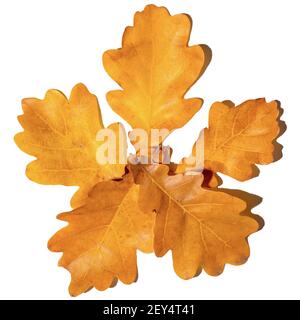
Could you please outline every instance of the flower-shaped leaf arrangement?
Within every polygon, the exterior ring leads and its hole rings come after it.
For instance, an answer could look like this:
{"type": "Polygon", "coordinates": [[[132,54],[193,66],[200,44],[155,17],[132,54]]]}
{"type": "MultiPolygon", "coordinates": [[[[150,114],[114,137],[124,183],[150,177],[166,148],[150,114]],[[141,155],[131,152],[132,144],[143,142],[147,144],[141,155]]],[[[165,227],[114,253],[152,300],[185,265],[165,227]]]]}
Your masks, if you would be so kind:
{"type": "Polygon", "coordinates": [[[73,87],[69,100],[58,90],[49,90],[43,100],[28,97],[22,101],[24,114],[18,118],[24,130],[16,135],[15,140],[20,149],[37,158],[27,166],[27,178],[42,184],[55,184],[80,187],[71,200],[73,211],[57,215],[58,219],[68,222],[67,226],[56,233],[50,240],[48,246],[51,251],[64,253],[58,263],[71,272],[70,294],[76,296],[94,287],[99,290],[104,290],[114,285],[118,279],[129,285],[137,279],[137,250],[163,256],[171,249],[175,271],[182,279],[189,279],[199,274],[203,268],[209,275],[220,275],[226,263],[237,265],[244,263],[249,256],[248,236],[262,228],[262,219],[251,213],[251,209],[259,203],[259,197],[240,191],[220,188],[221,181],[218,172],[241,181],[250,179],[259,174],[256,164],[268,164],[280,158],[282,150],[275,140],[282,133],[283,123],[279,119],[281,111],[278,101],[267,102],[263,99],[248,100],[236,107],[229,101],[213,103],[209,113],[209,126],[202,131],[190,154],[178,164],[166,161],[168,148],[162,145],[169,132],[185,125],[201,107],[203,101],[198,98],[185,99],[184,95],[205,70],[210,60],[210,49],[203,45],[188,46],[192,20],[185,14],[171,16],[166,8],[149,5],[142,11],[135,14],[133,26],[125,29],[122,42],[122,48],[105,52],[103,56],[104,67],[109,75],[120,85],[121,89],[108,92],[107,100],[114,111],[130,124],[133,130],[129,134],[132,144],[141,130],[146,136],[146,146],[136,150],[136,154],[127,157],[127,141],[124,127],[118,122],[104,129],[97,99],[82,83],[73,87]],[[158,155],[158,161],[154,161],[154,155],[158,155]],[[148,150],[142,157],[142,150],[148,150]]]}

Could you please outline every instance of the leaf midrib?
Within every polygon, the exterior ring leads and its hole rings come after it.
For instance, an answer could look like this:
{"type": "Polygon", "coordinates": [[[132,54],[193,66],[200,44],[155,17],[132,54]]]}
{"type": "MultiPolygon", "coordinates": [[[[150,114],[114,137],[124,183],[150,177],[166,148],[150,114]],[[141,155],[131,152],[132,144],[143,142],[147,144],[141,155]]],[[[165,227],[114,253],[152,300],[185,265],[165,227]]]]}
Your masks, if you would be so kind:
{"type": "MultiPolygon", "coordinates": [[[[150,179],[152,183],[153,183],[165,194],[185,213],[192,217],[194,219],[202,226],[200,227],[204,227],[211,233],[221,242],[226,246],[230,247],[227,242],[223,239],[210,227],[204,223],[202,219],[200,219],[188,210],[178,201],[165,189],[159,184],[147,170],[143,167],[142,168],[142,169],[147,175],[150,179]]],[[[166,223],[165,226],[166,228],[166,223]]]]}
{"type": "MultiPolygon", "coordinates": [[[[102,255],[101,250],[100,250],[106,238],[109,231],[112,230],[114,233],[115,237],[117,237],[117,233],[115,231],[112,227],[113,223],[116,218],[120,213],[123,206],[123,204],[125,200],[132,188],[132,186],[131,186],[126,193],[120,203],[117,207],[117,209],[110,223],[105,225],[103,225],[104,229],[105,227],[107,228],[103,235],[102,239],[100,242],[96,243],[96,246],[94,246],[83,252],[78,256],[75,258],[73,260],[69,265],[73,263],[73,262],[89,252],[96,249],[98,252],[99,250],[100,255],[102,255]]],[[[121,253],[119,241],[118,240],[118,245],[121,259],[122,263],[122,269],[124,270],[126,269],[124,263],[123,258],[121,253]]],[[[92,266],[88,269],[91,269],[95,263],[94,262],[90,265],[92,266]]],[[[84,231],[87,232],[91,230],[89,229],[84,231]]],[[[102,226],[99,226],[98,225],[99,230],[102,226]]]]}

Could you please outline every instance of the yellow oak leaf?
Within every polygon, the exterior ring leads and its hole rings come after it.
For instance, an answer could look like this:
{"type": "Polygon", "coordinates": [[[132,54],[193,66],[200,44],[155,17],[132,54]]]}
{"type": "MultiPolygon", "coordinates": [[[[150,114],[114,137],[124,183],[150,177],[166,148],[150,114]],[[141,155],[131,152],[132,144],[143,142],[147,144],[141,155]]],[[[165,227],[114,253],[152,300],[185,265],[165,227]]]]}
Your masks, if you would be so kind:
{"type": "Polygon", "coordinates": [[[222,189],[209,189],[203,188],[203,175],[184,175],[180,174],[174,175],[168,175],[169,167],[162,165],[152,165],[150,166],[141,166],[139,172],[135,173],[136,180],[140,185],[140,204],[143,210],[156,210],[156,215],[154,234],[154,248],[156,255],[163,256],[168,250],[172,250],[174,266],[175,271],[181,278],[186,279],[192,278],[200,272],[202,268],[210,275],[217,275],[222,272],[226,263],[237,265],[244,263],[249,255],[248,236],[259,229],[259,224],[253,215],[247,212],[247,203],[243,200],[230,194],[230,190],[222,189]]]}
{"type": "MultiPolygon", "coordinates": [[[[23,99],[22,104],[24,114],[17,119],[25,130],[15,136],[15,141],[21,150],[37,158],[27,166],[26,173],[29,179],[42,184],[58,184],[70,186],[80,186],[84,191],[80,190],[80,194],[75,195],[72,202],[75,206],[81,205],[84,201],[88,192],[93,185],[101,180],[121,177],[124,172],[125,164],[99,164],[96,158],[97,150],[105,141],[97,141],[96,137],[99,130],[104,128],[98,103],[96,96],[90,93],[83,84],[78,84],[73,88],[69,101],[59,90],[49,90],[43,100],[32,98],[23,99]]],[[[108,126],[119,138],[119,132],[125,130],[121,124],[116,123],[108,126]]]]}
{"type": "Polygon", "coordinates": [[[75,296],[93,287],[99,290],[104,290],[115,284],[117,279],[128,285],[137,279],[137,267],[136,250],[138,249],[144,252],[152,252],[152,246],[154,215],[144,214],[137,205],[138,201],[139,186],[133,183],[132,174],[127,174],[122,181],[103,181],[98,183],[90,193],[85,205],[70,212],[58,215],[58,219],[69,222],[68,226],[57,232],[49,241],[48,246],[51,251],[64,253],[58,265],[65,267],[71,274],[72,278],[69,290],[71,295],[75,296]]]}
{"type": "MultiPolygon", "coordinates": [[[[258,176],[259,170],[255,164],[268,164],[281,158],[281,146],[275,141],[284,127],[284,123],[278,119],[282,112],[278,101],[272,101],[268,103],[262,97],[261,99],[249,100],[237,106],[227,102],[217,102],[212,105],[209,114],[209,127],[204,130],[204,168],[213,172],[218,172],[223,173],[236,179],[242,181],[258,176]]],[[[190,165],[201,154],[196,154],[197,141],[193,146],[192,155],[187,158],[190,165]]],[[[189,167],[186,164],[186,159],[181,163],[177,172],[183,172],[189,167]]]]}
{"type": "Polygon", "coordinates": [[[124,89],[107,93],[107,99],[112,109],[124,119],[135,129],[143,129],[148,132],[152,129],[165,129],[172,130],[181,127],[189,121],[200,108],[203,100],[196,98],[184,99],[184,95],[204,71],[209,62],[210,54],[208,47],[197,45],[189,47],[188,43],[191,30],[191,20],[189,16],[182,14],[171,16],[166,8],[150,5],[145,7],[144,11],[135,14],[133,27],[127,27],[124,32],[121,49],[106,51],[103,56],[104,67],[109,75],[124,89]]]}
{"type": "Polygon", "coordinates": [[[224,103],[214,103],[211,108],[209,114],[209,127],[205,131],[205,151],[204,155],[205,163],[205,168],[216,172],[220,172],[242,181],[258,175],[259,171],[255,164],[268,164],[277,159],[275,140],[280,133],[281,125],[278,119],[280,115],[281,111],[278,101],[272,101],[268,103],[263,99],[257,99],[255,100],[249,100],[235,107],[224,103]]]}

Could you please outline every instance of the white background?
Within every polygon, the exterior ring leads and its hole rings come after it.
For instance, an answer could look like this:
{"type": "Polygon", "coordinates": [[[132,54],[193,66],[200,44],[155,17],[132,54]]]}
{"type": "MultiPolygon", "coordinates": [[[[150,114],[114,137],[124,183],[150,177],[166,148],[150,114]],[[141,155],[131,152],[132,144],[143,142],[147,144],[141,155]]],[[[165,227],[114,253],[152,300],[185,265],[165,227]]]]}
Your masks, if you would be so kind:
{"type": "MultiPolygon", "coordinates": [[[[154,4],[166,6],[172,14],[184,12],[191,15],[194,21],[190,44],[205,43],[211,47],[213,56],[210,67],[187,95],[204,98],[205,103],[202,109],[187,126],[177,131],[167,141],[174,147],[176,161],[188,153],[201,128],[206,125],[209,106],[213,101],[230,99],[237,103],[250,98],[265,97],[269,100],[276,99],[280,100],[285,111],[283,117],[289,128],[279,141],[284,145],[284,159],[261,169],[260,177],[241,183],[224,177],[224,187],[242,189],[262,196],[265,200],[253,210],[265,219],[264,229],[250,237],[251,257],[245,265],[239,267],[227,266],[221,276],[214,278],[203,274],[193,280],[185,281],[178,278],[172,270],[171,254],[159,259],[152,255],[138,254],[139,270],[139,281],[129,286],[119,283],[115,288],[102,292],[92,290],[76,299],[245,299],[300,298],[300,234],[299,183],[300,87],[299,79],[300,69],[300,2],[296,0],[207,1],[197,0],[158,1],[152,0],[154,4]]],[[[70,209],[69,201],[76,188],[57,186],[42,186],[29,181],[25,176],[25,166],[32,158],[18,150],[13,141],[13,135],[21,129],[15,117],[21,113],[20,99],[31,96],[42,98],[47,89],[58,88],[68,95],[73,85],[82,81],[99,98],[105,125],[121,119],[111,111],[105,99],[106,92],[118,87],[105,72],[100,58],[105,50],[119,47],[124,26],[131,25],[134,12],[142,9],[148,2],[139,0],[77,1],[47,0],[6,1],[0,0],[0,139],[1,143],[0,174],[1,191],[0,224],[0,297],[10,299],[68,299],[69,272],[56,266],[60,255],[49,252],[46,245],[50,236],[64,225],[55,218],[56,214],[70,209]]]]}

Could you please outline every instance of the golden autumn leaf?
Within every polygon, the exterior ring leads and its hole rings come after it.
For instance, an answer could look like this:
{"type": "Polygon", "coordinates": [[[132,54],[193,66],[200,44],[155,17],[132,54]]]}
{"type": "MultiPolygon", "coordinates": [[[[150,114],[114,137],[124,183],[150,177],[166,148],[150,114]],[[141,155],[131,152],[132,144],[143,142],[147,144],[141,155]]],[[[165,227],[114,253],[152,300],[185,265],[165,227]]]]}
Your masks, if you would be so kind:
{"type": "Polygon", "coordinates": [[[127,174],[122,181],[107,181],[99,182],[90,193],[85,205],[68,213],[59,214],[58,218],[70,224],[58,232],[49,241],[48,247],[51,251],[64,252],[59,265],[68,269],[72,277],[69,289],[71,295],[75,296],[86,291],[91,287],[95,287],[99,290],[105,290],[114,284],[117,278],[126,284],[134,282],[137,278],[137,271],[136,250],[138,249],[144,252],[152,252],[153,226],[154,216],[141,212],[137,205],[139,186],[133,183],[132,174],[127,174]]]}
{"type": "Polygon", "coordinates": [[[181,127],[189,121],[200,108],[203,100],[196,98],[184,99],[184,95],[204,71],[209,61],[210,52],[206,46],[197,45],[189,47],[188,43],[191,30],[191,20],[189,16],[182,14],[171,16],[166,8],[150,5],[145,7],[144,11],[135,13],[134,26],[126,28],[123,36],[121,49],[106,51],[103,56],[103,62],[106,72],[124,89],[109,92],[106,97],[113,110],[129,123],[135,129],[143,129],[149,132],[152,128],[173,130],[181,127]]]}
{"type": "MultiPolygon", "coordinates": [[[[255,164],[268,164],[279,159],[276,153],[279,149],[276,140],[281,131],[282,123],[279,119],[281,111],[278,101],[272,101],[268,103],[263,99],[257,99],[255,100],[249,100],[237,106],[224,102],[216,102],[211,107],[209,115],[209,126],[204,132],[204,168],[214,172],[220,172],[242,181],[252,178],[260,172],[255,164]]],[[[178,171],[182,173],[187,166],[183,163],[178,171]]],[[[196,157],[195,143],[191,157],[196,157]]]]}
{"type": "Polygon", "coordinates": [[[137,278],[137,250],[163,256],[171,249],[175,272],[183,279],[189,279],[199,274],[203,268],[209,275],[217,275],[223,272],[225,264],[239,265],[245,262],[249,256],[248,236],[257,231],[263,226],[263,219],[251,213],[251,209],[260,202],[260,198],[242,191],[219,188],[223,181],[217,173],[222,173],[242,181],[250,179],[259,173],[256,165],[272,163],[281,156],[276,139],[284,130],[279,102],[273,101],[268,103],[263,99],[249,100],[237,106],[228,101],[213,103],[209,113],[209,126],[202,131],[190,154],[178,164],[171,161],[172,148],[162,144],[167,135],[173,130],[184,126],[202,106],[202,100],[198,98],[185,98],[185,94],[205,70],[210,60],[210,49],[204,45],[188,46],[192,22],[187,14],[171,15],[166,8],[149,5],[142,11],[135,14],[133,26],[125,29],[121,49],[106,51],[103,56],[103,64],[109,75],[122,89],[108,92],[107,99],[112,109],[131,125],[133,130],[128,134],[136,152],[128,156],[125,129],[119,122],[104,128],[97,98],[82,84],[75,85],[68,100],[59,90],[49,90],[44,99],[29,98],[22,100],[24,114],[18,117],[24,131],[15,135],[15,141],[19,148],[36,159],[29,164],[26,172],[29,179],[42,184],[56,184],[80,187],[71,200],[72,211],[58,215],[58,219],[69,223],[49,240],[49,250],[63,253],[59,263],[71,273],[70,295],[76,296],[94,287],[101,291],[113,286],[119,280],[126,284],[134,282],[137,278]],[[106,139],[105,132],[110,133],[106,139]]]}
{"type": "Polygon", "coordinates": [[[274,153],[275,150],[274,141],[280,133],[280,124],[278,118],[281,112],[278,101],[272,101],[268,103],[263,99],[257,99],[255,100],[249,100],[235,107],[229,105],[224,103],[214,103],[210,109],[209,118],[209,126],[205,133],[205,168],[209,169],[216,172],[220,172],[242,181],[253,177],[257,175],[259,171],[255,164],[268,164],[274,161],[276,157],[274,153]]]}
{"type": "Polygon", "coordinates": [[[162,165],[153,165],[151,166],[141,166],[140,171],[136,175],[136,179],[140,186],[140,203],[143,209],[150,211],[155,210],[157,214],[155,224],[154,249],[157,256],[163,256],[168,250],[172,250],[175,271],[181,278],[186,279],[192,278],[200,272],[202,268],[210,275],[217,275],[221,273],[226,263],[237,265],[244,263],[249,255],[249,248],[246,238],[252,233],[258,231],[259,223],[250,215],[241,215],[248,209],[245,201],[229,193],[226,189],[218,190],[207,189],[202,187],[204,177],[200,174],[196,175],[168,175],[169,167],[162,165]]]}
{"type": "MultiPolygon", "coordinates": [[[[59,90],[49,90],[43,100],[32,98],[23,99],[22,104],[24,114],[19,117],[19,122],[25,130],[15,136],[15,141],[21,150],[37,158],[28,165],[26,173],[29,179],[42,184],[58,184],[70,186],[78,186],[82,188],[72,201],[74,206],[78,206],[82,204],[87,193],[98,181],[120,177],[124,174],[125,164],[111,164],[99,165],[96,158],[97,149],[104,141],[97,141],[96,137],[99,130],[104,128],[98,103],[96,96],[90,93],[83,84],[78,84],[73,88],[69,101],[59,90]]],[[[109,126],[119,138],[119,131],[124,130],[122,124],[117,123],[109,126]]]]}

